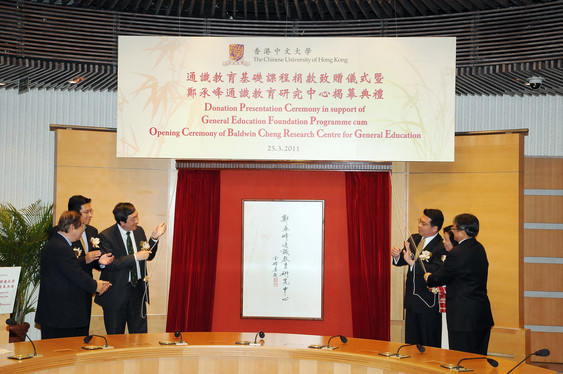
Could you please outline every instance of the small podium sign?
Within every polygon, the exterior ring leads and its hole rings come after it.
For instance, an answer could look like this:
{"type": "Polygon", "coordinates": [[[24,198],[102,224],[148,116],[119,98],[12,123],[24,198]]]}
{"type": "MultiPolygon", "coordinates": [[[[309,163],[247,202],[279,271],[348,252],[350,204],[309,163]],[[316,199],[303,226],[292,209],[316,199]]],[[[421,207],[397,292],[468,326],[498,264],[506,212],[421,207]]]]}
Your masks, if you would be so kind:
{"type": "Polygon", "coordinates": [[[12,313],[14,306],[15,297],[18,284],[21,267],[0,267],[0,314],[7,314],[12,313]]]}

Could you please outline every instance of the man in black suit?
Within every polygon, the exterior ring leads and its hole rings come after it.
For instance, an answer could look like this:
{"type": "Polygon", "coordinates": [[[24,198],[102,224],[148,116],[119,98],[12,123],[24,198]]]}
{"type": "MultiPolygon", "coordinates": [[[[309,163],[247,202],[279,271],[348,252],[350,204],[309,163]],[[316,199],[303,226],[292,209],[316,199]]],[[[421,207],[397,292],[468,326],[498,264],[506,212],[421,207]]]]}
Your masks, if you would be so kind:
{"type": "Polygon", "coordinates": [[[446,314],[450,349],[486,355],[489,341],[491,328],[494,324],[489,300],[487,294],[488,261],[484,247],[475,238],[479,231],[479,220],[472,214],[460,214],[454,218],[452,232],[453,230],[455,240],[460,243],[448,253],[443,267],[437,270],[430,270],[425,276],[428,286],[435,286],[447,285],[446,302],[446,314]]]}
{"type": "Polygon", "coordinates": [[[146,260],[150,261],[155,257],[158,246],[158,238],[166,232],[166,224],[163,222],[154,229],[148,243],[144,230],[138,225],[139,219],[137,209],[130,203],[118,203],[113,211],[116,224],[102,231],[100,235],[100,246],[103,253],[112,253],[114,258],[112,263],[102,268],[100,279],[106,280],[112,283],[113,287],[103,295],[96,296],[95,302],[103,307],[104,315],[104,321],[107,334],[124,334],[126,324],[130,333],[147,333],[146,306],[148,299],[148,279],[146,279],[146,260]]]}
{"type": "MultiPolygon", "coordinates": [[[[99,269],[99,264],[107,265],[114,260],[111,254],[102,254],[99,245],[98,230],[90,224],[94,212],[92,206],[91,199],[80,195],[73,195],[68,202],[68,210],[81,214],[85,228],[79,240],[73,243],[73,248],[77,248],[81,251],[78,258],[81,268],[91,277],[93,277],[93,268],[99,269]]],[[[89,329],[92,305],[92,295],[85,293],[84,299],[88,313],[88,323],[84,335],[89,335],[89,329]]]]}
{"type": "Polygon", "coordinates": [[[83,271],[77,258],[79,250],[71,244],[78,241],[84,230],[81,215],[73,211],[66,211],[61,216],[58,223],[58,231],[49,241],[41,253],[40,288],[35,322],[41,325],[41,335],[43,339],[77,336],[87,335],[87,328],[90,318],[90,313],[84,301],[86,295],[90,296],[96,292],[102,294],[112,285],[108,282],[95,280],[83,271]]]}
{"type": "Polygon", "coordinates": [[[441,258],[446,252],[439,232],[442,226],[444,219],[442,212],[437,209],[425,209],[418,221],[418,234],[414,234],[408,239],[403,248],[393,247],[391,251],[393,259],[392,263],[396,266],[408,266],[405,287],[404,307],[406,311],[405,318],[405,343],[410,344],[421,344],[426,346],[441,347],[441,315],[439,311],[438,295],[428,288],[423,277],[425,271],[435,271],[443,265],[441,258]]]}

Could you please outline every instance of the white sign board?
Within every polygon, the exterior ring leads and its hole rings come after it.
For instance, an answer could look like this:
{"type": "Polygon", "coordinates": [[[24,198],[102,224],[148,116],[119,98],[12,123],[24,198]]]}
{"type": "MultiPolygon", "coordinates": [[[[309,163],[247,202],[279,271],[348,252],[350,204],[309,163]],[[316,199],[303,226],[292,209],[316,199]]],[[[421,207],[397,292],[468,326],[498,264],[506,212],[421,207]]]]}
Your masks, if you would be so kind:
{"type": "Polygon", "coordinates": [[[21,267],[0,267],[0,314],[7,314],[12,313],[14,306],[16,292],[18,285],[21,267]]]}

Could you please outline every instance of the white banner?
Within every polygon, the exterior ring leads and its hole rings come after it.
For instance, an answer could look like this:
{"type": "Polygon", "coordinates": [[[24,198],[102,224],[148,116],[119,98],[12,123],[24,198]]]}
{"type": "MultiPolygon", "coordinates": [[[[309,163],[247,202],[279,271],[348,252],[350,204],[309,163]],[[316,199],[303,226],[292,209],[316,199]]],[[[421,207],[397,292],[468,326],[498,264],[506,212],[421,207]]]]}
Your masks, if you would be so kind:
{"type": "Polygon", "coordinates": [[[170,37],[120,36],[119,41],[118,80],[117,157],[150,157],[186,159],[377,161],[454,161],[455,83],[455,38],[360,38],[170,37]]]}

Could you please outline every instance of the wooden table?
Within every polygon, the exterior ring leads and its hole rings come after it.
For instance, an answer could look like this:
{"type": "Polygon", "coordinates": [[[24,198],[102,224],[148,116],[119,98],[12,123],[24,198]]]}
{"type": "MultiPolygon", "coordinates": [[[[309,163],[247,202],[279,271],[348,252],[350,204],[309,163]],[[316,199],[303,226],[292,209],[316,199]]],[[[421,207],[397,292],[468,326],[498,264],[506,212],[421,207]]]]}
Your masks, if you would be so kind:
{"type": "MultiPolygon", "coordinates": [[[[183,333],[183,340],[189,342],[187,346],[160,346],[159,341],[173,340],[180,341],[171,333],[107,335],[108,344],[115,348],[89,351],[81,348],[86,345],[81,337],[35,341],[38,357],[20,361],[8,359],[8,355],[34,353],[30,341],[0,345],[0,349],[8,349],[14,353],[0,355],[0,373],[21,373],[66,374],[71,373],[90,374],[138,373],[142,374],[169,373],[214,374],[298,374],[341,374],[446,373],[451,372],[440,364],[457,364],[460,359],[468,357],[479,357],[478,355],[427,347],[425,353],[420,353],[415,346],[403,347],[399,353],[412,356],[402,359],[380,356],[381,352],[396,352],[401,343],[349,338],[345,345],[337,338],[332,339],[330,345],[340,347],[334,350],[312,349],[308,345],[326,345],[328,337],[309,335],[267,333],[261,346],[237,345],[237,341],[254,341],[256,333],[215,332],[183,333]]],[[[462,366],[473,369],[478,373],[507,373],[517,362],[505,359],[497,359],[499,366],[493,369],[485,360],[463,361],[462,366]]],[[[522,365],[512,373],[542,374],[555,372],[529,365],[522,365]]],[[[94,337],[89,345],[105,345],[103,338],[94,337]]]]}

